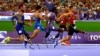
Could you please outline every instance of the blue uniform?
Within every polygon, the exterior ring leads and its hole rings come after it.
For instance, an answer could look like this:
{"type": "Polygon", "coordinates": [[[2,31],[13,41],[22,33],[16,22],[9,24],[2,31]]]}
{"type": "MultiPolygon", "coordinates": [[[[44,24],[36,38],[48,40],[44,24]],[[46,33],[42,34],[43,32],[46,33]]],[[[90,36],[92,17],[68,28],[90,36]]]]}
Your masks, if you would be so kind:
{"type": "Polygon", "coordinates": [[[47,32],[56,31],[58,31],[58,28],[56,27],[54,27],[54,22],[56,17],[55,13],[51,12],[48,14],[50,14],[49,18],[50,16],[50,19],[48,23],[48,27],[47,32]]]}
{"type": "Polygon", "coordinates": [[[16,16],[14,16],[14,18],[16,21],[16,30],[19,36],[20,35],[25,33],[24,26],[24,14],[21,19],[22,21],[22,23],[19,23],[18,21],[18,17],[16,16]]]}
{"type": "MultiPolygon", "coordinates": [[[[28,39],[30,39],[30,37],[28,33],[24,30],[24,15],[22,15],[22,17],[21,15],[19,19],[17,16],[15,16],[12,18],[16,20],[16,30],[18,34],[18,35],[22,35],[22,34],[28,39]],[[20,20],[22,22],[17,21],[20,20]]],[[[24,41],[24,45],[26,49],[27,43],[27,41],[24,41]]]]}
{"type": "Polygon", "coordinates": [[[48,14],[48,17],[50,17],[48,24],[48,29],[46,29],[46,33],[45,38],[49,38],[47,37],[49,36],[51,31],[58,31],[60,29],[58,27],[54,27],[54,22],[56,17],[55,13],[51,12],[48,14]]]}
{"type": "Polygon", "coordinates": [[[35,19],[34,30],[37,29],[41,29],[39,30],[45,31],[45,29],[41,24],[41,20],[39,18],[35,17],[34,16],[35,19]]]}

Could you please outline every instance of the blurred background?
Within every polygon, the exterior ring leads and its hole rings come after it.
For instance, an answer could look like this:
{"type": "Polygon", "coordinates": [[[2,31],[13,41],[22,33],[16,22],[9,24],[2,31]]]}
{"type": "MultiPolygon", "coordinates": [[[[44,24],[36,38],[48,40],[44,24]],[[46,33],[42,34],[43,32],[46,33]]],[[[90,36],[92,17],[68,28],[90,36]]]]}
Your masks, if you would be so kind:
{"type": "Polygon", "coordinates": [[[93,17],[95,21],[96,18],[100,18],[99,14],[100,16],[100,0],[56,0],[58,1],[54,0],[0,0],[0,15],[11,15],[12,12],[16,12],[17,11],[19,6],[22,4],[25,6],[24,10],[27,14],[28,13],[34,12],[34,9],[36,5],[40,5],[43,6],[44,9],[46,7],[50,9],[48,10],[52,10],[53,7],[56,7],[58,14],[62,13],[64,8],[68,6],[73,5],[77,10],[80,14],[80,19],[83,20],[85,16],[86,18],[87,16],[87,21],[89,18],[90,17],[92,18],[93,17]],[[90,14],[91,16],[89,16],[90,14]]]}
{"type": "MultiPolygon", "coordinates": [[[[85,22],[77,22],[76,23],[78,29],[82,29],[86,31],[90,31],[90,32],[92,31],[100,31],[100,27],[99,27],[100,25],[99,25],[100,21],[99,23],[100,17],[100,0],[0,0],[0,30],[2,31],[6,30],[8,31],[12,31],[14,30],[12,25],[10,21],[13,14],[17,12],[18,10],[18,8],[21,4],[24,5],[24,15],[26,20],[29,20],[31,15],[33,14],[31,13],[35,13],[35,9],[36,5],[41,5],[43,8],[43,13],[46,9],[47,8],[48,8],[50,12],[51,11],[54,9],[52,8],[56,8],[56,12],[57,16],[61,15],[63,12],[65,7],[67,7],[71,5],[73,5],[76,9],[76,13],[78,13],[79,19],[83,21],[86,20],[85,22]],[[98,27],[95,28],[95,30],[94,29],[95,26],[98,26],[98,27]],[[87,24],[86,22],[87,20],[88,22],[87,24]],[[5,25],[7,26],[4,26],[5,25]],[[84,26],[81,26],[82,25],[84,26]],[[88,28],[85,28],[86,27],[88,28]]],[[[33,31],[33,27],[25,27],[27,30],[32,31],[33,31]]],[[[45,23],[41,23],[44,25],[45,25],[45,23]]]]}
{"type": "MultiPolygon", "coordinates": [[[[49,11],[52,11],[54,7],[55,9],[56,7],[56,14],[57,16],[61,15],[64,11],[64,8],[72,5],[74,6],[75,9],[76,7],[76,15],[80,16],[79,17],[79,20],[74,23],[76,23],[76,27],[77,29],[81,29],[87,32],[88,32],[92,33],[91,38],[92,39],[98,38],[94,41],[98,41],[100,40],[100,34],[99,36],[100,30],[100,0],[0,0],[0,32],[2,33],[2,31],[6,32],[6,35],[9,36],[14,37],[18,36],[15,30],[11,21],[11,17],[18,11],[20,5],[24,5],[24,13],[25,19],[26,21],[30,19],[30,17],[34,12],[35,14],[35,8],[37,5],[41,5],[43,7],[43,11],[41,12],[45,12],[45,11],[48,7],[49,11]]],[[[29,32],[30,33],[32,33],[34,29],[33,30],[33,26],[29,27],[30,26],[25,26],[25,30],[29,32]]],[[[45,28],[45,23],[46,25],[45,21],[42,21],[42,24],[45,28]]],[[[40,35],[37,36],[40,36],[45,37],[42,35],[46,35],[45,34],[44,32],[41,36],[41,32],[40,35]]],[[[89,39],[85,39],[87,40],[82,42],[83,44],[85,42],[87,41],[88,43],[88,40],[89,39]]],[[[90,43],[97,43],[98,42],[89,42],[90,43]]],[[[79,36],[75,35],[76,36],[73,36],[78,38],[79,36]]],[[[38,37],[37,40],[35,40],[37,43],[38,37]]],[[[2,34],[0,36],[4,36],[2,34]]],[[[56,22],[55,25],[57,26],[56,22]]],[[[83,35],[81,36],[80,37],[84,36],[83,35]]],[[[81,42],[79,42],[77,43],[81,43],[81,42]]],[[[34,26],[34,21],[33,24],[34,26]]],[[[99,43],[100,43],[99,41],[98,44],[99,43]]],[[[80,38],[79,39],[80,41],[80,38]]]]}

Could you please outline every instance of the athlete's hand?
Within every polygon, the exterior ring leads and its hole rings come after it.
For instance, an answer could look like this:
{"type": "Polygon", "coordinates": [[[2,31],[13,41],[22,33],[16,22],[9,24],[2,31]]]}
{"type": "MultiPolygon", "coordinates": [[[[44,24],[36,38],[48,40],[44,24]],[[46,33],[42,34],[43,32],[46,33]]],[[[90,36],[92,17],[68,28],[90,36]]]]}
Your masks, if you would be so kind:
{"type": "Polygon", "coordinates": [[[48,15],[49,11],[47,9],[45,12],[45,15],[48,15]]]}
{"type": "Polygon", "coordinates": [[[32,26],[32,23],[28,23],[28,26],[32,26]]]}
{"type": "Polygon", "coordinates": [[[48,29],[48,26],[46,26],[46,29],[48,29]]]}
{"type": "Polygon", "coordinates": [[[55,20],[56,23],[60,23],[60,20],[56,19],[58,20],[55,20]]]}
{"type": "Polygon", "coordinates": [[[14,30],[16,30],[16,26],[14,24],[13,28],[14,26],[14,30]]]}

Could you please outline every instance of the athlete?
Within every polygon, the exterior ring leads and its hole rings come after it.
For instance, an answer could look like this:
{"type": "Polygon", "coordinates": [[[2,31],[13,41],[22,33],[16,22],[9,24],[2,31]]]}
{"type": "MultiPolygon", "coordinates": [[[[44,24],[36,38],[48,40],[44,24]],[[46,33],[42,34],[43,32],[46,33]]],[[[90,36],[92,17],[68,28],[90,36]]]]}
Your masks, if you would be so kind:
{"type": "MultiPolygon", "coordinates": [[[[24,30],[24,25],[26,25],[30,26],[30,24],[26,23],[25,24],[24,14],[23,16],[24,9],[23,11],[24,6],[22,5],[20,5],[19,8],[18,12],[14,15],[13,16],[11,19],[12,23],[13,23],[14,27],[16,30],[19,36],[18,38],[14,38],[8,37],[4,39],[5,44],[6,43],[8,43],[12,40],[16,40],[19,41],[24,42],[25,37],[27,37],[28,40],[30,38],[28,33],[24,30]],[[17,22],[14,22],[15,21],[17,22]]],[[[25,43],[27,42],[26,40],[25,43]]]]}
{"type": "MultiPolygon", "coordinates": [[[[54,14],[55,9],[53,9],[50,13],[50,10],[47,16],[46,23],[46,33],[45,38],[49,38],[47,37],[49,36],[51,31],[54,30],[55,30],[54,23],[56,16],[55,12],[54,14]]],[[[48,9],[47,8],[47,10],[48,10],[48,9]]]]}
{"type": "Polygon", "coordinates": [[[45,15],[47,15],[47,11],[43,17],[41,14],[42,10],[42,8],[39,4],[38,6],[37,4],[36,9],[35,16],[34,14],[31,18],[31,21],[30,21],[32,25],[33,16],[35,21],[34,28],[34,29],[33,33],[30,38],[31,40],[34,39],[41,30],[43,31],[47,31],[46,30],[41,24],[41,21],[45,19],[46,16],[45,15]]]}
{"type": "Polygon", "coordinates": [[[56,9],[55,7],[51,12],[50,10],[47,16],[46,23],[46,34],[44,40],[45,42],[51,38],[48,39],[49,34],[50,36],[51,31],[59,31],[59,28],[57,26],[56,28],[54,24],[56,20],[56,13],[55,15],[56,9]]]}
{"type": "Polygon", "coordinates": [[[58,44],[58,40],[62,39],[63,35],[63,31],[68,31],[68,27],[67,29],[68,26],[67,26],[69,15],[68,17],[69,13],[68,15],[69,10],[68,12],[69,9],[66,7],[64,10],[63,14],[59,15],[61,16],[55,20],[59,22],[60,22],[59,28],[60,30],[56,36],[55,37],[56,40],[60,35],[60,38],[56,41],[55,42],[54,49],[58,44]]]}
{"type": "Polygon", "coordinates": [[[70,17],[68,21],[70,26],[68,28],[68,35],[64,38],[59,41],[59,43],[66,45],[66,44],[69,45],[70,45],[70,40],[74,32],[75,33],[79,33],[86,34],[84,31],[75,29],[75,25],[74,20],[77,20],[78,17],[76,16],[74,12],[75,12],[75,10],[73,6],[70,6],[69,9],[69,13],[70,17]]]}

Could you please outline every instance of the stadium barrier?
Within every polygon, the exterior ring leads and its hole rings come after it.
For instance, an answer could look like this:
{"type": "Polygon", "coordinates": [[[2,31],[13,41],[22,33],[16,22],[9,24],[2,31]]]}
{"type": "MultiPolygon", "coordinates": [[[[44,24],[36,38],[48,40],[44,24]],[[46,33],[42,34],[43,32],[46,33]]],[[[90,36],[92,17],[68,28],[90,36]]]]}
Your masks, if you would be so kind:
{"type": "MultiPolygon", "coordinates": [[[[88,32],[87,36],[86,34],[81,34],[79,33],[80,34],[75,34],[72,36],[71,43],[74,44],[100,44],[100,32],[88,32]]],[[[34,44],[35,43],[40,43],[40,45],[43,41],[44,35],[45,37],[45,32],[40,32],[36,38],[32,40],[34,44]]],[[[7,37],[5,36],[9,36],[14,38],[18,37],[17,33],[15,32],[7,32],[7,35],[3,35],[3,36],[7,37]]],[[[54,36],[58,33],[53,31],[52,31],[49,37],[50,38],[54,38],[54,36]]],[[[11,41],[10,44],[19,44],[21,42],[15,41],[11,41]]],[[[64,32],[63,35],[63,37],[67,36],[67,32],[64,32]]],[[[48,41],[48,44],[52,44],[53,42],[52,41],[48,41]]],[[[33,32],[29,32],[30,36],[32,33],[33,32]]],[[[0,34],[1,36],[2,34],[0,32],[0,34]]],[[[0,38],[0,40],[2,39],[4,38],[0,38]]]]}
{"type": "MultiPolygon", "coordinates": [[[[11,19],[12,15],[17,14],[14,12],[0,12],[0,20],[7,21],[9,21],[11,19]]],[[[28,20],[32,17],[29,16],[36,14],[34,13],[24,13],[24,16],[26,20],[28,20]]],[[[95,19],[100,19],[100,12],[97,12],[97,16],[96,14],[95,19]]],[[[87,15],[87,21],[89,18],[87,13],[87,15]]],[[[80,16],[80,19],[82,19],[82,16],[80,16]]],[[[44,15],[43,11],[41,14],[44,15]]],[[[83,19],[84,19],[84,18],[83,17],[83,19]]]]}

